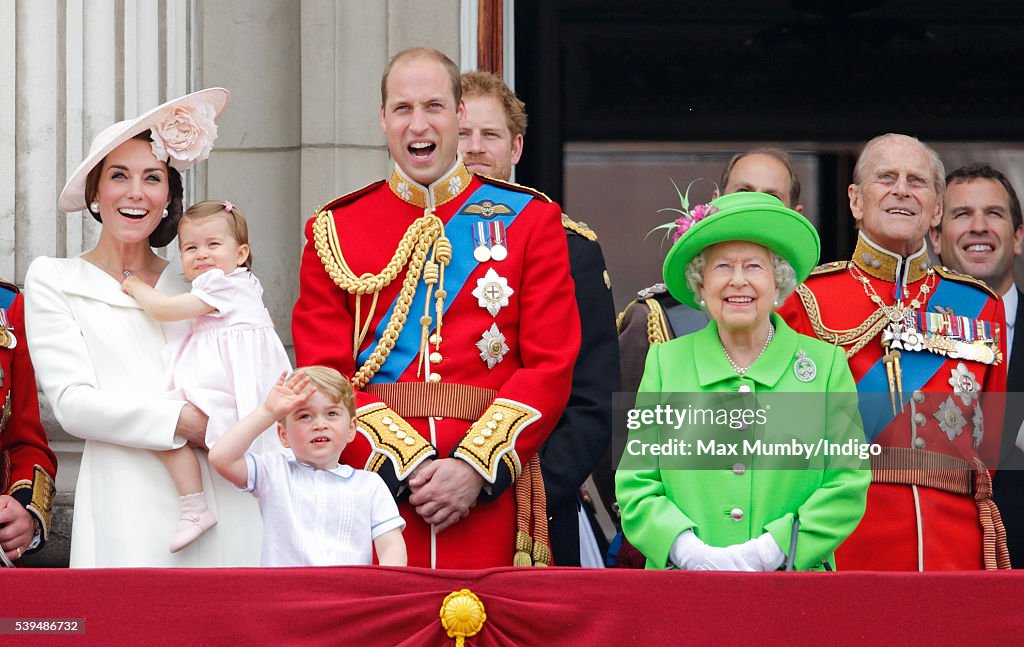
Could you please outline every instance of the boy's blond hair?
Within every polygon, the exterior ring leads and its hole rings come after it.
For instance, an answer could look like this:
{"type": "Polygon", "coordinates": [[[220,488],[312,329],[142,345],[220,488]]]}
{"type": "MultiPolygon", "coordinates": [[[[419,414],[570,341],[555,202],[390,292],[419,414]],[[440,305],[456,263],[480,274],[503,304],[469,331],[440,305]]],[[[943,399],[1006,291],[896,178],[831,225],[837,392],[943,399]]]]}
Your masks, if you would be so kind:
{"type": "Polygon", "coordinates": [[[350,381],[334,369],[325,366],[315,365],[297,369],[293,372],[292,376],[300,373],[306,375],[317,390],[335,404],[342,405],[348,412],[351,417],[355,419],[355,397],[353,388],[350,381]]]}

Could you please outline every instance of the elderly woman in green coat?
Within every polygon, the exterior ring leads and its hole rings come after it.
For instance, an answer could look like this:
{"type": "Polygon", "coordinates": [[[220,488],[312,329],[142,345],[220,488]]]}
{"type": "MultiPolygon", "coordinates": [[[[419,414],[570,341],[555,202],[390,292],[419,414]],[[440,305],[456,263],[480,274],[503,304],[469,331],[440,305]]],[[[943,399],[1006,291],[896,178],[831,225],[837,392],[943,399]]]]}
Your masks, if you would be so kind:
{"type": "Polygon", "coordinates": [[[870,470],[856,399],[856,387],[842,349],[792,331],[773,310],[808,276],[818,258],[821,243],[811,223],[771,195],[735,192],[687,213],[678,222],[681,233],[665,260],[663,277],[671,294],[682,303],[705,310],[711,322],[701,331],[650,347],[636,407],[666,402],[676,410],[676,418],[660,419],[658,428],[646,417],[644,429],[631,435],[616,476],[616,492],[626,538],[647,557],[647,567],[695,570],[768,571],[783,567],[804,570],[834,567],[833,551],[854,529],[863,515],[870,470]],[[744,405],[744,417],[730,417],[739,403],[744,405]],[[695,411],[711,412],[709,418],[694,418],[695,411]]]}

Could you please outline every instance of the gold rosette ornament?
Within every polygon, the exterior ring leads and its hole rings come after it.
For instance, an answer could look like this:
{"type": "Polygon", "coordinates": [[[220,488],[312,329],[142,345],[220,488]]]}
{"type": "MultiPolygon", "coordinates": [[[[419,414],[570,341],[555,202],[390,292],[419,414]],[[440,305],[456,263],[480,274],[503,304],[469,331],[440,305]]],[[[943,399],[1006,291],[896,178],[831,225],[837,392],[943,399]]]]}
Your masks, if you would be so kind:
{"type": "Polygon", "coordinates": [[[465,638],[475,636],[483,626],[487,618],[483,604],[477,596],[468,589],[462,589],[448,595],[444,600],[440,609],[440,620],[449,637],[456,638],[456,647],[463,647],[465,638]]]}

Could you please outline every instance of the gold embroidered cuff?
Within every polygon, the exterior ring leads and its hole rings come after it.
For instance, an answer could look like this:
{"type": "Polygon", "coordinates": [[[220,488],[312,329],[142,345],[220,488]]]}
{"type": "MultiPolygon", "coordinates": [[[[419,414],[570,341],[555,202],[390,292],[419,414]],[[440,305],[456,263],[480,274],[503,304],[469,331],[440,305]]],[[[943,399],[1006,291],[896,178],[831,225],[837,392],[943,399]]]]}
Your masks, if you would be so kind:
{"type": "MultiPolygon", "coordinates": [[[[403,480],[424,460],[435,454],[436,450],[406,420],[382,403],[375,403],[357,409],[357,429],[369,442],[373,453],[383,455],[393,461],[398,479],[403,480]]],[[[378,470],[380,466],[379,460],[371,457],[367,469],[373,464],[378,470]]]]}
{"type": "Polygon", "coordinates": [[[466,435],[455,449],[455,454],[470,463],[484,478],[489,483],[495,483],[499,466],[506,456],[510,457],[511,465],[506,459],[506,464],[512,471],[513,479],[517,478],[521,470],[521,463],[515,451],[515,442],[520,432],[541,417],[540,412],[526,405],[513,401],[499,398],[485,411],[483,416],[472,425],[466,435]]]}
{"type": "Polygon", "coordinates": [[[39,465],[35,465],[33,480],[30,484],[27,480],[17,481],[11,488],[9,494],[20,501],[31,491],[31,495],[24,507],[40,519],[42,527],[43,539],[47,539],[55,490],[55,485],[53,480],[47,472],[39,465]],[[25,491],[25,494],[18,496],[21,491],[25,491]]]}

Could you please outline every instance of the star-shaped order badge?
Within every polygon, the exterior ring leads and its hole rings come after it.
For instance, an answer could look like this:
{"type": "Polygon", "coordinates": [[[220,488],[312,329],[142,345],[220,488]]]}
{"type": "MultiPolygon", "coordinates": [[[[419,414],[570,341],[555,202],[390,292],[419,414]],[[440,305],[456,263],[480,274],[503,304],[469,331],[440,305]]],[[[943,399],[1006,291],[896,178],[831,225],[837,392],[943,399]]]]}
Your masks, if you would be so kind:
{"type": "Polygon", "coordinates": [[[480,306],[486,309],[492,316],[496,316],[501,308],[509,304],[509,298],[515,291],[509,287],[507,279],[499,275],[493,268],[489,268],[484,277],[478,279],[476,288],[472,291],[472,295],[476,297],[480,306]]]}
{"type": "Polygon", "coordinates": [[[484,332],[480,340],[476,342],[476,346],[480,351],[480,357],[487,363],[488,369],[492,369],[503,360],[504,355],[509,352],[509,348],[505,341],[505,336],[500,332],[495,323],[492,323],[490,328],[484,332]]]}

